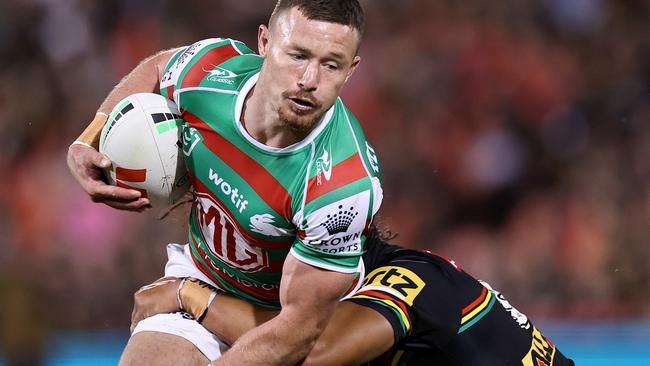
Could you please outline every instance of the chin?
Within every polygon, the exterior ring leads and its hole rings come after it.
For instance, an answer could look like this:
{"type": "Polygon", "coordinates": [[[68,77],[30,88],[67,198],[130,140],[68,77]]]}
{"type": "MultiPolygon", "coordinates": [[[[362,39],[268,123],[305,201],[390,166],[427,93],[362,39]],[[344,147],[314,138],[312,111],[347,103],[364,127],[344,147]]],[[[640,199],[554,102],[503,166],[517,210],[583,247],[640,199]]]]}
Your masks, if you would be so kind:
{"type": "Polygon", "coordinates": [[[280,108],[278,112],[280,122],[285,126],[289,128],[294,131],[305,134],[311,131],[319,121],[323,115],[322,113],[311,113],[307,115],[301,115],[294,112],[290,110],[285,110],[284,108],[280,108]]]}

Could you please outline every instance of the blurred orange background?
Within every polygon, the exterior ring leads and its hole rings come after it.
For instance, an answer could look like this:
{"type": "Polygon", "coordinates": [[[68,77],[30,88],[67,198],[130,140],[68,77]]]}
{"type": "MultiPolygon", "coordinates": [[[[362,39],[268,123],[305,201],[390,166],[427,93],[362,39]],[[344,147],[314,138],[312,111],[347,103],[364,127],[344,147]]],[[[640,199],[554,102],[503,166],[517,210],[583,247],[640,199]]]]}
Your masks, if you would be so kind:
{"type": "MultiPolygon", "coordinates": [[[[576,321],[650,319],[650,32],[650,1],[578,0],[465,0],[365,0],[367,23],[360,67],[344,90],[343,99],[363,124],[366,134],[377,150],[382,168],[385,197],[378,221],[400,234],[394,241],[408,247],[428,249],[453,258],[473,275],[489,282],[532,318],[576,321]]],[[[183,209],[160,221],[155,210],[142,214],[119,212],[91,202],[67,171],[65,157],[68,146],[83,129],[113,85],[142,59],[159,50],[193,43],[207,37],[228,37],[242,40],[255,50],[257,26],[267,20],[275,2],[258,0],[186,1],[5,0],[0,3],[0,253],[0,351],[9,364],[39,364],[50,339],[59,332],[73,330],[128,329],[133,291],[163,275],[166,242],[185,242],[186,229],[183,209]]]]}

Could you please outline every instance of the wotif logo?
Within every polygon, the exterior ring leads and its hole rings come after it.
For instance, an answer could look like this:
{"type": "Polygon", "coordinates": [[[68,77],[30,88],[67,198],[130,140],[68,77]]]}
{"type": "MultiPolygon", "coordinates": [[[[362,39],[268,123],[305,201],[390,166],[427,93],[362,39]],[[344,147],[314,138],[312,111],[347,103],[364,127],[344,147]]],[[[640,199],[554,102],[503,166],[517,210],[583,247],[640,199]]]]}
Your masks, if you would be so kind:
{"type": "Polygon", "coordinates": [[[211,70],[202,70],[208,73],[207,80],[217,82],[228,84],[234,84],[233,78],[237,77],[237,74],[229,70],[219,67],[215,67],[211,70]]]}
{"type": "MultiPolygon", "coordinates": [[[[324,149],[322,155],[316,160],[317,176],[317,185],[322,185],[321,175],[324,175],[327,182],[331,179],[332,169],[331,153],[324,149]]],[[[331,145],[330,150],[331,152],[331,145]]]]}
{"type": "Polygon", "coordinates": [[[244,195],[239,193],[239,189],[236,187],[232,187],[232,185],[226,181],[215,172],[210,167],[209,172],[209,178],[219,189],[225,196],[229,196],[230,200],[241,213],[245,210],[248,204],[248,201],[244,199],[244,195]]]}

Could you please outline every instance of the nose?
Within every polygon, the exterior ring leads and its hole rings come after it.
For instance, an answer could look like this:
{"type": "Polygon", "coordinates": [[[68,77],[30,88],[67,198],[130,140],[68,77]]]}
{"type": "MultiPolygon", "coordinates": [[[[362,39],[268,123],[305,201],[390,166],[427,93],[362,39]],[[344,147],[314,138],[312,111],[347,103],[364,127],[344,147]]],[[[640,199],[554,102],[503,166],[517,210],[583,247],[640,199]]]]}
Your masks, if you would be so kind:
{"type": "Polygon", "coordinates": [[[318,63],[314,62],[309,62],[311,63],[306,64],[305,68],[302,70],[302,74],[298,82],[298,86],[303,90],[308,91],[314,91],[317,89],[319,76],[319,67],[318,63]]]}

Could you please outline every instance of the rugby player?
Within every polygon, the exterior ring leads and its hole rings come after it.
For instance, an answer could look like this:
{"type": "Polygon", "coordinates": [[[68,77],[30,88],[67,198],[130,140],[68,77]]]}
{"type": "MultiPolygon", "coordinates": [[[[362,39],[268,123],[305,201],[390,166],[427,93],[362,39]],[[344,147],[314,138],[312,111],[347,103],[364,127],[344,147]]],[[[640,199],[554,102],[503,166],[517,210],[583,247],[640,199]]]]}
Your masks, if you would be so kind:
{"type": "MultiPolygon", "coordinates": [[[[345,298],[336,309],[327,327],[303,364],[308,365],[450,365],[490,365],[555,366],[574,365],[573,361],[565,357],[529,320],[526,316],[518,311],[497,291],[466,273],[454,262],[431,253],[406,249],[392,245],[373,237],[367,241],[367,252],[362,256],[368,273],[361,288],[345,298]]],[[[135,293],[135,305],[132,317],[132,329],[143,318],[162,312],[183,311],[228,343],[233,343],[248,329],[271,319],[278,312],[252,305],[225,294],[195,279],[163,278],[135,293]]]]}
{"type": "Polygon", "coordinates": [[[161,314],[139,322],[121,358],[120,364],[203,365],[218,357],[217,364],[242,365],[291,365],[305,357],[326,325],[338,301],[361,270],[360,259],[366,235],[382,200],[377,159],[357,120],[337,96],[360,62],[358,52],[365,17],[357,0],[279,0],[267,25],[258,27],[258,55],[241,42],[218,38],[202,40],[186,47],[161,52],[142,62],[111,91],[89,126],[69,148],[68,164],[72,173],[92,199],[118,209],[141,211],[150,203],[136,191],[105,185],[100,169],[110,167],[110,161],[95,150],[106,115],[122,98],[137,92],[157,92],[175,101],[183,115],[182,148],[195,195],[190,216],[189,245],[169,244],[165,276],[197,278],[251,303],[281,310],[276,317],[244,334],[222,358],[219,340],[195,322],[173,314],[161,314]]]}

